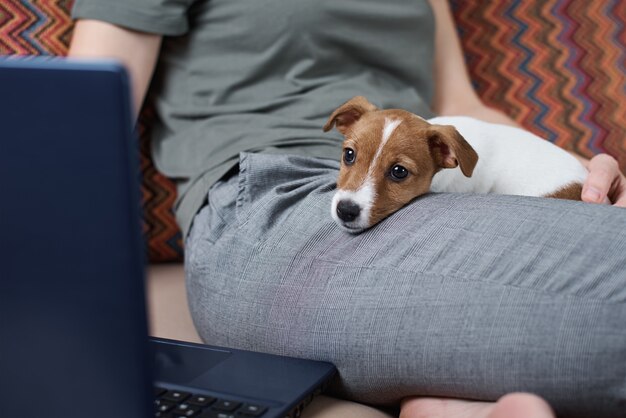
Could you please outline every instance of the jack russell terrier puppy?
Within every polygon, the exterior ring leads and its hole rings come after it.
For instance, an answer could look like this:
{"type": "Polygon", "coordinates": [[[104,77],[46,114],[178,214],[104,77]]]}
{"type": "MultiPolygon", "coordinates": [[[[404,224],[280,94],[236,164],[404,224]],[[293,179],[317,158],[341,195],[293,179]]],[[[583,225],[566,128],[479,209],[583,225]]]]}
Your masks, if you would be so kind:
{"type": "Polygon", "coordinates": [[[437,192],[494,193],[579,200],[587,171],[577,159],[562,149],[522,129],[480,121],[469,117],[436,117],[428,121],[407,111],[396,109],[381,110],[359,95],[347,102],[334,111],[323,128],[326,133],[335,126],[344,135],[343,154],[336,192],[332,201],[331,215],[339,225],[350,232],[360,232],[376,224],[417,197],[430,191],[437,192]]]}

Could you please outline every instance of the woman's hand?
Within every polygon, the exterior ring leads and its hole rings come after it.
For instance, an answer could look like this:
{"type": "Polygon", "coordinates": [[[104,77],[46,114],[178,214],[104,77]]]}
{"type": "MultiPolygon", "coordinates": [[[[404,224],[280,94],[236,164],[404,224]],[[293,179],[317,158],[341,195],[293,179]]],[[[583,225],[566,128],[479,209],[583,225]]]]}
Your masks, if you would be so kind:
{"type": "Polygon", "coordinates": [[[589,171],[589,174],[583,186],[582,195],[582,200],[591,203],[603,203],[626,208],[626,179],[620,170],[616,159],[607,154],[598,154],[588,161],[583,161],[589,171]]]}

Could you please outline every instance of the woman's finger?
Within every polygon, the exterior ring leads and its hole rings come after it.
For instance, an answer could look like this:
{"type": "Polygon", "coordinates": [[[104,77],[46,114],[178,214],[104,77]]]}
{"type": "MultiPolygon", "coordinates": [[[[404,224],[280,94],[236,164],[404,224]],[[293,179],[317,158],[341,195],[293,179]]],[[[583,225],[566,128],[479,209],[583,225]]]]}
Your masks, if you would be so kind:
{"type": "Polygon", "coordinates": [[[599,154],[591,159],[588,166],[589,174],[583,186],[582,197],[583,201],[594,203],[611,203],[607,196],[613,183],[620,175],[617,162],[614,158],[606,154],[599,154]]]}

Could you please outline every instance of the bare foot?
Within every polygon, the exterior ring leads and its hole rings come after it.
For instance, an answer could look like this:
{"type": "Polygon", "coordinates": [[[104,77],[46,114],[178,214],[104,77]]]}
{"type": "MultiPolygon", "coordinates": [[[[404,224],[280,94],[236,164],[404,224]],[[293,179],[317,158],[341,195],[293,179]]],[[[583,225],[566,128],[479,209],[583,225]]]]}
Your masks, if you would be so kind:
{"type": "Polygon", "coordinates": [[[496,403],[437,398],[408,398],[403,400],[400,414],[400,418],[556,418],[548,404],[541,398],[535,395],[526,393],[513,393],[501,397],[496,403]]]}

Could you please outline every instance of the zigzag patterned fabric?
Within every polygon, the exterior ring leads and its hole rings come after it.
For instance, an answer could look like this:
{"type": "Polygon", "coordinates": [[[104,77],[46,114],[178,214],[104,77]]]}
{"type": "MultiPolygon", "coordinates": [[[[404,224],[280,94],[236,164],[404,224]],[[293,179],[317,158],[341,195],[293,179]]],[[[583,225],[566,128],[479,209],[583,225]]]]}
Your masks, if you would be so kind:
{"type": "Polygon", "coordinates": [[[626,1],[620,0],[589,1],[585,0],[537,0],[525,1],[469,0],[455,0],[451,2],[472,79],[479,94],[485,103],[505,111],[526,128],[562,147],[588,157],[606,151],[618,159],[622,171],[626,173],[626,1]]]}
{"type": "Polygon", "coordinates": [[[25,55],[62,55],[66,52],[71,35],[72,23],[68,12],[74,0],[42,1],[30,1],[0,0],[0,55],[14,54],[25,55]]]}
{"type": "MultiPolygon", "coordinates": [[[[608,152],[617,158],[626,173],[626,0],[591,1],[587,0],[452,0],[451,3],[472,79],[482,99],[489,105],[503,110],[528,129],[565,148],[589,157],[601,152],[608,152]]],[[[69,16],[73,0],[0,0],[0,55],[66,55],[73,24],[69,16]]],[[[172,207],[176,195],[174,185],[156,171],[149,156],[149,126],[153,114],[149,108],[143,110],[140,121],[145,229],[150,261],[180,261],[182,254],[181,236],[173,218],[172,207]]]]}

